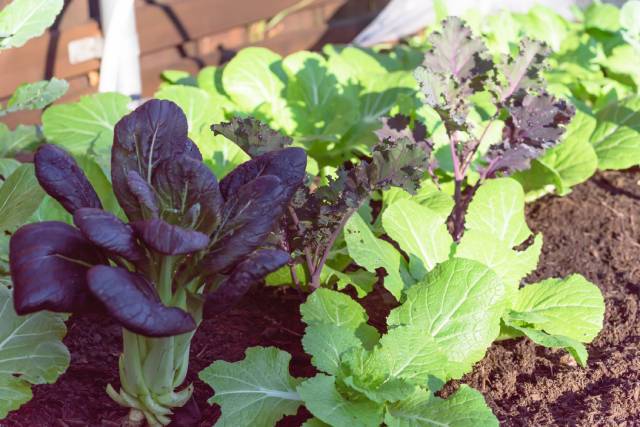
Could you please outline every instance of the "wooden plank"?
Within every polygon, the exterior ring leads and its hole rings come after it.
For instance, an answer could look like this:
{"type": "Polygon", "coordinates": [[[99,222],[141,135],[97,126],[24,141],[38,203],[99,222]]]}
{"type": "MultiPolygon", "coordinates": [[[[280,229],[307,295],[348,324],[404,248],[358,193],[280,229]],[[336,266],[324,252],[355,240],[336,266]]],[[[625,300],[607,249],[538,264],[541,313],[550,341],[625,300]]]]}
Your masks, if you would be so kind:
{"type": "Polygon", "coordinates": [[[71,41],[87,37],[100,36],[100,31],[96,22],[90,20],[88,23],[62,31],[53,30],[37,38],[31,40],[22,47],[5,51],[0,55],[0,70],[2,70],[2,78],[0,82],[0,97],[5,97],[11,94],[18,85],[27,82],[32,82],[52,77],[67,78],[80,75],[99,68],[100,61],[96,59],[76,64],[69,63],[68,46],[71,41]]]}
{"type": "Polygon", "coordinates": [[[90,0],[66,0],[63,10],[58,18],[57,27],[58,29],[63,30],[87,23],[91,18],[89,4],[90,0]]]}
{"type": "MultiPolygon", "coordinates": [[[[141,52],[145,53],[181,44],[186,41],[192,40],[240,26],[246,25],[264,19],[268,19],[276,15],[283,10],[297,4],[300,0],[182,0],[161,5],[149,4],[139,6],[136,10],[137,27],[140,39],[141,52]]],[[[325,4],[336,0],[317,0],[303,8],[306,9],[325,4]]],[[[342,0],[345,4],[350,0],[342,0]]]]}

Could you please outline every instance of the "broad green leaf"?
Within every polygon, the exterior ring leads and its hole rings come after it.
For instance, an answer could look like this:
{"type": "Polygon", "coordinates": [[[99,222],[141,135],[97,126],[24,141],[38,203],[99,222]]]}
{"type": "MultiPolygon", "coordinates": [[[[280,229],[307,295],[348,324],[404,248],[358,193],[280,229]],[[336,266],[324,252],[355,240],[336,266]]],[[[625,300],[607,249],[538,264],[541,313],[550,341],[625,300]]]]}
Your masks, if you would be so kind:
{"type": "Polygon", "coordinates": [[[351,285],[356,291],[359,298],[362,298],[372,291],[374,285],[377,281],[377,276],[374,274],[364,270],[360,270],[344,272],[334,269],[326,264],[323,268],[320,279],[322,283],[331,283],[333,277],[336,277],[336,287],[338,290],[342,290],[351,285]]]}
{"type": "Polygon", "coordinates": [[[12,231],[17,227],[23,224],[36,210],[40,204],[45,194],[41,188],[35,176],[34,166],[31,164],[23,164],[14,171],[6,180],[0,189],[0,230],[5,231],[12,231]]]}
{"type": "Polygon", "coordinates": [[[213,103],[217,108],[230,113],[238,108],[227,95],[223,88],[222,77],[223,67],[218,67],[208,66],[199,71],[197,78],[197,83],[199,88],[205,90],[209,95],[213,103]]]}
{"type": "Polygon", "coordinates": [[[469,206],[465,221],[465,229],[474,230],[493,235],[495,239],[505,243],[509,247],[516,246],[528,238],[531,232],[526,223],[524,212],[524,193],[520,183],[510,178],[500,178],[487,181],[478,189],[469,206]]]}
{"type": "Polygon", "coordinates": [[[557,335],[551,335],[531,327],[521,326],[511,321],[507,321],[506,323],[508,327],[513,328],[527,336],[535,343],[550,348],[562,348],[567,350],[571,355],[582,367],[586,367],[588,358],[588,353],[583,343],[565,336],[557,335]]]}
{"type": "Polygon", "coordinates": [[[44,198],[34,213],[27,222],[58,221],[64,222],[69,224],[73,224],[73,217],[60,203],[47,194],[44,198]]]}
{"type": "Polygon", "coordinates": [[[172,86],[167,86],[162,88],[154,94],[154,98],[169,100],[177,104],[183,111],[187,119],[190,137],[199,136],[204,132],[213,133],[210,129],[211,124],[224,121],[224,111],[213,104],[210,95],[205,91],[196,87],[177,85],[172,86]]]}
{"type": "Polygon", "coordinates": [[[361,341],[356,337],[355,330],[347,327],[343,327],[327,323],[322,323],[309,326],[305,329],[305,334],[302,340],[303,347],[306,353],[312,356],[312,364],[321,371],[333,375],[337,374],[340,364],[340,357],[346,351],[352,348],[362,346],[361,341]]]}
{"type": "Polygon", "coordinates": [[[34,83],[26,83],[19,86],[7,103],[6,112],[9,113],[22,110],[31,110],[42,109],[64,95],[68,89],[68,83],[64,80],[54,78],[49,81],[45,80],[34,83]]]}
{"type": "Polygon", "coordinates": [[[296,138],[320,157],[333,154],[326,150],[325,141],[336,141],[340,135],[347,131],[353,122],[357,120],[357,104],[353,98],[344,95],[341,91],[336,77],[328,69],[326,60],[320,54],[303,51],[287,56],[283,62],[283,67],[288,76],[288,83],[286,91],[287,99],[296,123],[295,132],[300,138],[296,138]]]}
{"type": "Polygon", "coordinates": [[[590,140],[594,147],[598,158],[600,169],[625,169],[640,164],[640,96],[611,103],[596,114],[597,126],[590,140]]]}
{"type": "Polygon", "coordinates": [[[166,70],[161,73],[162,79],[166,82],[172,85],[197,86],[197,81],[195,77],[191,75],[188,71],[178,70],[166,70]]]}
{"type": "Polygon", "coordinates": [[[543,244],[542,234],[538,234],[531,245],[523,251],[517,251],[494,238],[492,234],[474,230],[466,231],[456,249],[456,256],[477,261],[492,269],[504,282],[507,287],[507,293],[512,295],[516,292],[521,281],[524,277],[536,269],[543,244]]]}
{"type": "Polygon", "coordinates": [[[75,103],[55,105],[47,109],[42,116],[44,136],[50,141],[74,153],[81,154],[89,153],[110,158],[110,152],[113,141],[113,129],[117,121],[125,115],[128,111],[129,98],[123,95],[115,93],[102,93],[83,97],[75,103]]]}
{"type": "Polygon", "coordinates": [[[61,340],[67,332],[62,316],[44,311],[24,316],[18,316],[13,309],[13,302],[10,289],[0,285],[0,419],[4,418],[8,411],[16,409],[31,398],[30,384],[53,383],[67,369],[70,359],[69,352],[61,340]]]}
{"type": "Polygon", "coordinates": [[[36,126],[30,125],[18,125],[15,130],[11,131],[4,124],[0,123],[0,156],[12,156],[22,150],[27,150],[32,146],[42,141],[42,137],[36,126]]]}
{"type": "Polygon", "coordinates": [[[607,32],[617,32],[620,28],[620,10],[615,5],[597,2],[592,4],[585,10],[584,17],[584,24],[586,29],[595,29],[607,32]]]}
{"type": "Polygon", "coordinates": [[[570,24],[552,9],[540,5],[532,7],[526,15],[515,15],[515,17],[520,23],[523,29],[524,34],[534,39],[544,41],[549,44],[554,51],[560,50],[561,46],[568,34],[570,24]]]}
{"type": "Polygon", "coordinates": [[[4,183],[4,181],[22,164],[15,159],[7,158],[2,158],[0,161],[0,175],[2,184],[0,186],[4,183]]]}
{"type": "Polygon", "coordinates": [[[410,258],[410,270],[413,277],[419,280],[439,263],[449,258],[453,240],[445,224],[439,215],[411,200],[399,200],[387,208],[383,214],[382,221],[384,229],[389,236],[398,243],[400,247],[410,258]],[[411,263],[416,260],[420,261],[411,263]]]}
{"type": "Polygon", "coordinates": [[[334,426],[367,427],[378,427],[382,424],[383,405],[373,402],[361,396],[346,398],[337,390],[334,377],[319,374],[302,382],[298,387],[298,392],[305,403],[306,408],[316,417],[327,424],[334,426]]]}
{"type": "Polygon", "coordinates": [[[62,9],[63,5],[63,0],[12,0],[5,8],[0,11],[0,50],[15,47],[19,47],[32,38],[41,35],[48,27],[52,25],[56,17],[62,9]]]}
{"type": "Polygon", "coordinates": [[[79,166],[83,171],[99,197],[105,210],[106,210],[117,215],[122,219],[126,219],[126,218],[115,196],[109,177],[105,173],[102,167],[91,157],[85,154],[81,155],[76,155],[75,158],[79,166]]]}
{"type": "Polygon", "coordinates": [[[388,427],[423,427],[427,426],[440,427],[444,426],[461,427],[498,427],[499,423],[486,403],[481,393],[465,385],[461,385],[459,390],[445,400],[435,396],[430,391],[420,389],[410,398],[387,407],[385,422],[388,427]]]}
{"type": "Polygon", "coordinates": [[[341,47],[334,45],[327,45],[323,48],[323,52],[328,58],[328,64],[330,69],[337,77],[342,85],[347,85],[350,83],[358,83],[365,85],[377,79],[377,77],[386,75],[388,70],[382,63],[387,59],[382,55],[376,54],[372,50],[351,46],[341,47]]]}
{"type": "Polygon", "coordinates": [[[526,286],[519,291],[512,307],[513,311],[537,316],[532,324],[535,329],[543,330],[549,334],[565,336],[574,340],[582,342],[591,342],[602,328],[605,308],[603,298],[599,289],[583,277],[576,274],[563,279],[548,279],[538,283],[526,286]]]}
{"type": "Polygon", "coordinates": [[[348,248],[349,254],[356,263],[372,273],[382,266],[386,270],[387,275],[384,279],[384,286],[399,300],[404,286],[403,280],[400,274],[401,262],[401,254],[389,243],[376,237],[360,215],[356,213],[350,219],[345,226],[344,231],[345,240],[348,248]]]}
{"type": "Polygon", "coordinates": [[[203,155],[208,157],[204,160],[207,165],[214,173],[219,180],[221,179],[238,166],[250,159],[249,155],[245,152],[237,145],[223,136],[217,135],[201,144],[203,155]]]}
{"type": "Polygon", "coordinates": [[[444,223],[451,213],[454,206],[453,198],[445,192],[437,189],[430,179],[428,181],[424,181],[417,193],[413,196],[404,190],[398,187],[392,187],[383,192],[383,210],[390,206],[398,200],[409,199],[429,209],[434,214],[438,215],[444,223]]]}
{"type": "Polygon", "coordinates": [[[502,10],[495,14],[488,16],[484,22],[485,30],[484,29],[487,46],[490,51],[505,54],[512,54],[512,49],[518,42],[520,35],[521,27],[511,12],[507,10],[502,10]]]}
{"type": "Polygon", "coordinates": [[[199,378],[214,389],[215,394],[208,402],[221,405],[222,416],[215,425],[222,427],[273,427],[282,416],[295,414],[303,402],[296,389],[300,381],[290,376],[289,371],[289,364],[291,357],[288,353],[273,347],[255,347],[247,349],[245,359],[239,362],[231,363],[224,361],[217,361],[199,373],[199,378]]]}
{"type": "Polygon", "coordinates": [[[302,320],[308,325],[323,324],[332,324],[339,327],[343,327],[354,331],[369,319],[363,307],[346,294],[323,288],[320,288],[309,295],[306,302],[300,306],[300,311],[302,316],[302,320]]]}
{"type": "Polygon", "coordinates": [[[0,375],[0,420],[4,419],[8,414],[11,411],[19,409],[24,404],[31,400],[32,396],[30,384],[18,378],[8,375],[0,375]]]}
{"type": "Polygon", "coordinates": [[[621,9],[620,16],[620,22],[622,29],[622,33],[625,40],[636,49],[636,51],[640,52],[640,1],[636,0],[626,1],[621,9]]]}
{"type": "Polygon", "coordinates": [[[255,47],[250,47],[242,50],[225,66],[222,77],[223,86],[226,93],[233,102],[238,105],[243,112],[252,113],[257,110],[280,128],[290,131],[292,127],[290,112],[287,107],[284,92],[287,81],[286,75],[282,69],[282,58],[277,54],[265,48],[255,47]]]}
{"type": "Polygon", "coordinates": [[[432,375],[444,380],[459,378],[471,369],[472,365],[483,357],[490,344],[499,335],[500,319],[504,311],[505,286],[495,273],[486,266],[475,261],[463,259],[452,259],[440,264],[427,274],[423,282],[415,285],[407,291],[407,299],[402,305],[391,312],[387,320],[391,330],[381,340],[380,351],[390,363],[390,376],[422,382],[432,375]]]}

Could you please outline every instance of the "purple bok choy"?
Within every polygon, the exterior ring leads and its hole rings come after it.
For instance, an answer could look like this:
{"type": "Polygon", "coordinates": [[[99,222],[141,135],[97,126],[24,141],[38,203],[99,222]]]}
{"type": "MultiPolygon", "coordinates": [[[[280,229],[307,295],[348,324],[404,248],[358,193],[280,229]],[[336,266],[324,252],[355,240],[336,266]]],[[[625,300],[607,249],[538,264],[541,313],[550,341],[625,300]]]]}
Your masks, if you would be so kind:
{"type": "Polygon", "coordinates": [[[125,117],[116,124],[111,166],[113,191],[129,223],[104,209],[92,186],[73,158],[55,145],[43,145],[35,155],[36,175],[43,189],[72,214],[75,227],[63,222],[50,221],[25,225],[12,236],[10,243],[10,266],[13,280],[16,312],[22,315],[42,310],[75,313],[98,312],[110,316],[123,327],[123,350],[119,362],[121,388],[117,392],[110,384],[106,391],[116,402],[131,409],[129,419],[141,423],[144,419],[152,426],[169,424],[173,409],[183,406],[191,397],[193,386],[182,386],[187,373],[190,341],[196,328],[203,318],[214,316],[227,309],[264,276],[289,262],[290,256],[270,243],[270,236],[283,215],[292,195],[303,182],[306,164],[306,152],[297,148],[288,148],[257,157],[235,169],[219,182],[203,162],[199,150],[187,136],[187,121],[182,111],[173,102],[151,100],[125,117]],[[277,168],[264,168],[271,161],[277,168]]]}

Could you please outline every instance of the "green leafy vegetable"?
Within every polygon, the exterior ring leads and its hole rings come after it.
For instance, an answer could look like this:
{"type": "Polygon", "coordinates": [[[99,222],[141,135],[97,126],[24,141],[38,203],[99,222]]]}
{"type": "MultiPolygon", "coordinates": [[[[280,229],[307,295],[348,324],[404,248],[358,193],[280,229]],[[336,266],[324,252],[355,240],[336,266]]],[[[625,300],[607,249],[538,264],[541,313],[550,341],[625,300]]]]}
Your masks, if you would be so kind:
{"type": "Polygon", "coordinates": [[[41,35],[53,22],[62,9],[63,5],[63,0],[14,0],[0,11],[0,50],[15,47],[19,47],[32,38],[41,35]]]}

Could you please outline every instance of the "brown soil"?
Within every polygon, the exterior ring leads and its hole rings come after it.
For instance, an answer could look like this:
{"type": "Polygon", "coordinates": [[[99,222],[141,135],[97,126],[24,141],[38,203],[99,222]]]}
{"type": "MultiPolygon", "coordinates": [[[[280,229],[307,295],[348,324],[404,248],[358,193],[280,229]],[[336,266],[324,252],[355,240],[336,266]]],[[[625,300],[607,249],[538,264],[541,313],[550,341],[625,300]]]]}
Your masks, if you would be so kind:
{"type": "MultiPolygon", "coordinates": [[[[528,207],[529,222],[533,229],[544,234],[544,247],[539,269],[531,276],[530,281],[580,273],[599,285],[605,294],[607,309],[604,330],[589,348],[590,357],[588,369],[577,368],[562,351],[542,349],[523,339],[493,344],[486,357],[463,381],[481,390],[502,423],[515,426],[568,425],[640,425],[640,182],[640,170],[630,172],[601,174],[563,198],[548,197],[528,207]]],[[[34,399],[0,423],[5,427],[92,426],[118,426],[126,413],[106,396],[104,389],[109,382],[117,387],[117,359],[120,349],[120,333],[118,327],[107,320],[94,317],[71,317],[66,342],[72,354],[71,366],[56,384],[34,387],[34,399]]],[[[223,316],[206,321],[197,332],[192,348],[189,380],[195,383],[195,399],[203,413],[200,422],[185,422],[180,425],[211,426],[219,415],[219,409],[205,403],[213,391],[197,379],[197,373],[215,360],[237,361],[243,358],[246,348],[257,345],[278,347],[292,353],[291,372],[297,376],[312,376],[314,370],[300,343],[304,328],[299,318],[298,307],[305,297],[292,290],[260,288],[251,292],[241,304],[223,316]]],[[[364,301],[375,326],[382,327],[390,306],[386,293],[376,291],[364,301]]],[[[279,425],[289,427],[298,426],[310,415],[302,408],[297,416],[284,418],[279,425]]]]}

